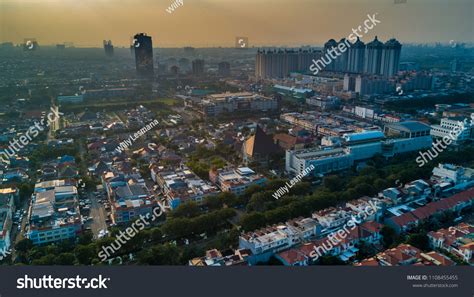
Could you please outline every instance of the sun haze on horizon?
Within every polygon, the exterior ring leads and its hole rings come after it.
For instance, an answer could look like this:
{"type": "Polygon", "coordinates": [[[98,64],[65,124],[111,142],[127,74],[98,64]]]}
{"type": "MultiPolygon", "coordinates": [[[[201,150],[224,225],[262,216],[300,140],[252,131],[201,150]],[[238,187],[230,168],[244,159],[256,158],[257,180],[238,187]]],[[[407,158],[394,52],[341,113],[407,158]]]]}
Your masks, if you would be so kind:
{"type": "Polygon", "coordinates": [[[184,0],[184,4],[171,13],[165,11],[175,0],[86,0],[82,1],[66,0],[0,0],[0,42],[22,43],[25,38],[36,38],[40,44],[53,44],[69,41],[78,46],[100,47],[103,39],[111,39],[117,46],[128,46],[132,35],[138,32],[144,32],[153,37],[154,47],[179,47],[188,45],[197,47],[216,46],[233,46],[236,36],[248,36],[251,45],[286,45],[290,46],[323,44],[328,39],[345,37],[371,14],[378,13],[381,24],[364,38],[366,42],[377,34],[383,41],[394,36],[402,42],[426,43],[431,42],[447,42],[451,40],[473,42],[473,27],[474,1],[466,0],[443,1],[437,0],[407,0],[406,3],[395,4],[393,0],[241,0],[184,0]]]}

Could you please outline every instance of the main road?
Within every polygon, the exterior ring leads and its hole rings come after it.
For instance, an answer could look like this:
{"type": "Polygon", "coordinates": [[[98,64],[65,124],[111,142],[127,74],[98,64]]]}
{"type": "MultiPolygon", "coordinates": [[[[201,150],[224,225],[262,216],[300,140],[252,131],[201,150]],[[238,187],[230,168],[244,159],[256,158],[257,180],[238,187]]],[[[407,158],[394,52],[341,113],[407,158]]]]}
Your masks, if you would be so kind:
{"type": "Polygon", "coordinates": [[[96,195],[93,194],[95,193],[89,192],[88,196],[91,202],[90,215],[91,216],[93,220],[91,224],[91,229],[94,235],[94,238],[98,239],[99,231],[102,230],[107,230],[107,226],[106,219],[107,218],[106,211],[103,206],[98,200],[96,195]]]}

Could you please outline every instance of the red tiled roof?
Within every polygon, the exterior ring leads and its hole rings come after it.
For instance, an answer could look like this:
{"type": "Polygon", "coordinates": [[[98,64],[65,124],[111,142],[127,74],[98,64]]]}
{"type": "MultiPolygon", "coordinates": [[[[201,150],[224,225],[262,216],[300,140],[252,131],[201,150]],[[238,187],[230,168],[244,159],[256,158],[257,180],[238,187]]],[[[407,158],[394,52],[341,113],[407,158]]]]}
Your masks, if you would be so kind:
{"type": "Polygon", "coordinates": [[[431,251],[431,252],[423,254],[421,254],[422,257],[431,263],[432,263],[431,259],[428,258],[430,257],[437,261],[441,263],[440,265],[443,266],[453,266],[455,263],[451,260],[445,256],[434,251],[431,251]]]}
{"type": "Polygon", "coordinates": [[[355,264],[354,266],[378,266],[380,265],[378,261],[374,258],[373,257],[371,258],[365,259],[360,262],[355,264]]]}
{"type": "Polygon", "coordinates": [[[417,221],[417,218],[411,213],[405,213],[401,215],[396,217],[392,217],[391,219],[393,222],[399,226],[405,226],[409,224],[417,221]]]}
{"type": "Polygon", "coordinates": [[[304,254],[302,253],[297,249],[292,249],[285,251],[278,254],[280,258],[282,258],[287,264],[292,265],[296,264],[296,263],[304,261],[306,259],[304,254]]]}
{"type": "Polygon", "coordinates": [[[421,251],[418,249],[408,244],[401,244],[395,248],[390,249],[378,254],[376,258],[382,259],[386,262],[393,266],[397,265],[401,262],[406,261],[412,259],[419,258],[421,251]]]}
{"type": "Polygon", "coordinates": [[[367,221],[360,225],[361,227],[362,228],[372,233],[380,232],[381,228],[382,230],[383,225],[375,221],[367,221]]]}
{"type": "Polygon", "coordinates": [[[403,214],[397,217],[393,217],[391,218],[394,223],[400,226],[404,226],[410,223],[418,220],[422,220],[427,218],[439,211],[444,211],[450,209],[454,207],[458,204],[464,202],[474,199],[474,187],[459,193],[447,198],[434,202],[432,202],[409,213],[403,214]]]}

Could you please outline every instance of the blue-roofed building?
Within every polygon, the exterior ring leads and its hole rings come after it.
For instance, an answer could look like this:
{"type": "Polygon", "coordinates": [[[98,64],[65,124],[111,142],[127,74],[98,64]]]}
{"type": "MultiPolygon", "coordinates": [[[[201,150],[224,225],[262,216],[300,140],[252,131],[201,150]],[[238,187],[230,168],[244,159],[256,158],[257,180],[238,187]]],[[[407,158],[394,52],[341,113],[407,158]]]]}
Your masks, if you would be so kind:
{"type": "Polygon", "coordinates": [[[364,132],[345,134],[344,133],[343,138],[347,144],[363,143],[368,142],[376,141],[385,138],[384,133],[381,131],[364,131],[364,132]]]}

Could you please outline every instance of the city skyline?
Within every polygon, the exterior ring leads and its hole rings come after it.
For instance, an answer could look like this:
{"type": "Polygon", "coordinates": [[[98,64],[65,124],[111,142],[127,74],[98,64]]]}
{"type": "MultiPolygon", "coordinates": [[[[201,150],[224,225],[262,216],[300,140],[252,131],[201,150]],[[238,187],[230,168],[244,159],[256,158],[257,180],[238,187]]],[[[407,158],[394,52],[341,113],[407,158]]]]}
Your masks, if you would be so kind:
{"type": "Polygon", "coordinates": [[[73,41],[76,47],[101,47],[103,39],[112,40],[117,47],[130,46],[130,36],[138,32],[145,32],[155,40],[155,47],[180,47],[184,46],[207,47],[221,46],[230,47],[234,46],[236,36],[244,36],[249,38],[250,46],[282,46],[321,45],[329,39],[335,37],[345,37],[369,14],[377,13],[382,23],[362,39],[366,43],[373,39],[375,35],[385,40],[395,37],[402,43],[447,43],[451,40],[458,42],[473,42],[472,25],[473,4],[466,0],[460,0],[445,3],[422,0],[410,0],[405,3],[396,4],[392,1],[367,1],[363,0],[349,1],[341,0],[333,1],[279,0],[270,2],[266,0],[248,1],[236,3],[220,0],[205,0],[188,2],[170,15],[165,9],[173,2],[164,0],[156,1],[84,1],[77,3],[70,1],[51,0],[47,1],[0,0],[0,42],[22,43],[25,38],[36,38],[40,45],[54,44],[73,41]],[[351,14],[343,13],[350,10],[351,14]]]}

